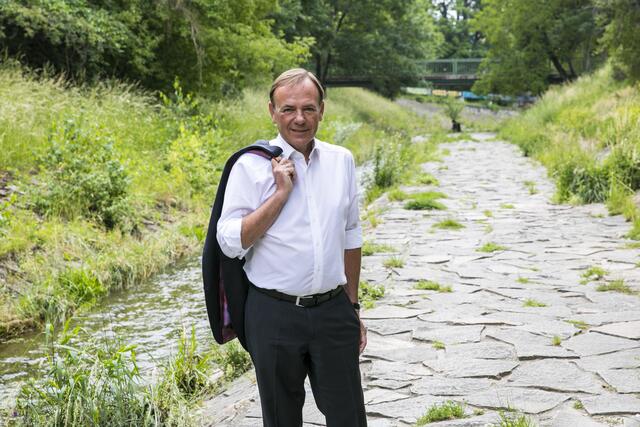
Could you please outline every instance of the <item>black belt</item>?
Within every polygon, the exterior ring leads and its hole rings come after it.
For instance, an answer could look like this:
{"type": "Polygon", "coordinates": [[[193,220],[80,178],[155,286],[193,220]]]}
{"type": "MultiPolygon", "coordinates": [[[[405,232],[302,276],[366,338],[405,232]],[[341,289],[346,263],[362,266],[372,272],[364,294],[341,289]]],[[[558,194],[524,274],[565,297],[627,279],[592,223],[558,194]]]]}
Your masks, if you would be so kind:
{"type": "Polygon", "coordinates": [[[260,292],[277,299],[294,303],[296,306],[305,307],[313,307],[329,300],[340,294],[343,290],[343,286],[339,286],[334,289],[324,293],[315,294],[307,296],[294,296],[283,293],[276,290],[260,288],[261,287],[254,286],[254,288],[260,292]]]}

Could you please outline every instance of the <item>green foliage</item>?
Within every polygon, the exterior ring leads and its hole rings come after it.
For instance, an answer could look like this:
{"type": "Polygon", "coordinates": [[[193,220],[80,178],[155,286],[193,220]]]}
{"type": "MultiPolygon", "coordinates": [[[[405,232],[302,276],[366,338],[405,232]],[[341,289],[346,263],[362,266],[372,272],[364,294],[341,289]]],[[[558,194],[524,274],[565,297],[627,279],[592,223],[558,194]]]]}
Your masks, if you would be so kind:
{"type": "Polygon", "coordinates": [[[383,265],[387,268],[400,268],[404,267],[404,261],[403,259],[399,257],[393,256],[393,257],[386,259],[383,263],[383,265]]]}
{"type": "Polygon", "coordinates": [[[597,291],[602,292],[612,291],[627,294],[637,294],[634,290],[625,283],[623,279],[617,279],[607,283],[599,285],[596,289],[597,291]]]}
{"type": "Polygon", "coordinates": [[[420,173],[416,178],[416,182],[423,185],[433,185],[437,186],[439,185],[439,181],[432,175],[428,173],[420,173]]]}
{"type": "Polygon", "coordinates": [[[548,305],[544,303],[536,300],[535,299],[527,298],[523,303],[523,307],[545,307],[548,305]]]}
{"type": "Polygon", "coordinates": [[[518,277],[518,279],[516,279],[517,282],[522,284],[526,284],[530,283],[530,279],[525,277],[518,277]]]}
{"type": "Polygon", "coordinates": [[[584,405],[583,404],[580,400],[576,400],[573,405],[573,408],[577,410],[580,410],[584,409],[584,405]]]}
{"type": "Polygon", "coordinates": [[[561,337],[556,335],[555,334],[552,338],[552,345],[555,346],[560,346],[562,341],[561,337]]]}
{"type": "Polygon", "coordinates": [[[123,166],[114,153],[114,143],[105,132],[97,129],[92,133],[83,130],[74,121],[68,121],[63,124],[54,126],[49,137],[49,149],[40,161],[41,174],[39,176],[40,185],[35,188],[31,198],[36,212],[49,216],[59,216],[66,219],[81,217],[94,220],[109,229],[119,226],[131,230],[135,225],[131,218],[133,214],[128,196],[129,179],[123,166]]]}
{"type": "Polygon", "coordinates": [[[436,22],[438,30],[442,33],[444,40],[438,47],[438,58],[476,58],[484,56],[486,48],[482,41],[482,36],[472,28],[471,23],[474,16],[482,7],[482,2],[478,1],[468,1],[462,2],[454,0],[445,0],[434,3],[434,12],[437,18],[436,22]]]}
{"type": "Polygon", "coordinates": [[[597,0],[596,3],[600,11],[600,21],[601,25],[606,25],[601,41],[608,54],[612,59],[616,67],[620,69],[630,80],[635,81],[640,80],[640,45],[636,36],[638,29],[638,22],[640,22],[640,4],[629,0],[597,0]]]}
{"type": "Polygon", "coordinates": [[[556,73],[562,81],[574,80],[580,73],[592,71],[595,60],[595,38],[599,30],[596,24],[590,0],[547,2],[543,0],[524,1],[488,0],[483,2],[482,10],[477,13],[474,20],[475,29],[485,35],[489,50],[480,67],[481,79],[472,87],[475,93],[488,93],[517,94],[526,92],[541,93],[547,88],[548,82],[547,77],[552,72],[556,73]]]}
{"type": "Polygon", "coordinates": [[[385,292],[385,288],[383,284],[377,285],[372,285],[367,282],[361,281],[358,288],[358,298],[359,302],[363,308],[368,309],[373,308],[375,301],[380,299],[384,296],[385,292]]]}
{"type": "Polygon", "coordinates": [[[437,350],[445,350],[446,348],[445,344],[443,342],[439,341],[433,341],[432,343],[432,347],[437,350]]]}
{"type": "Polygon", "coordinates": [[[77,337],[80,332],[78,328],[71,331],[67,322],[58,343],[51,342],[53,330],[51,324],[47,329],[49,341],[47,359],[47,371],[43,380],[36,381],[32,379],[23,386],[17,399],[17,412],[19,420],[26,425],[61,425],[74,426],[97,425],[154,425],[154,411],[149,390],[142,384],[136,361],[135,346],[123,345],[113,342],[103,346],[89,336],[83,336],[82,347],[70,345],[71,339],[77,337]]]}
{"type": "Polygon", "coordinates": [[[223,376],[224,380],[230,382],[237,378],[251,368],[251,359],[248,353],[239,345],[237,341],[233,341],[222,346],[215,347],[213,355],[213,359],[216,363],[223,371],[223,376]]]}
{"type": "Polygon", "coordinates": [[[507,248],[504,246],[499,245],[493,242],[487,242],[476,251],[483,252],[491,253],[493,252],[506,250],[507,248]]]}
{"type": "Polygon", "coordinates": [[[452,97],[447,97],[444,106],[444,111],[447,117],[453,122],[458,122],[463,109],[464,109],[464,102],[461,101],[452,97]]]}
{"type": "Polygon", "coordinates": [[[272,22],[265,17],[276,5],[273,0],[254,0],[240,3],[198,0],[187,2],[150,2],[139,0],[124,2],[102,2],[50,0],[31,2],[20,0],[8,0],[0,4],[0,45],[7,46],[10,56],[20,56],[30,66],[40,68],[46,65],[77,79],[94,79],[104,76],[140,81],[148,88],[167,90],[177,75],[187,88],[218,97],[227,94],[238,94],[242,88],[270,78],[275,73],[297,64],[307,58],[310,40],[297,38],[288,44],[271,32],[272,22]]]}
{"type": "Polygon", "coordinates": [[[590,281],[598,281],[603,279],[608,273],[608,271],[601,267],[597,266],[591,266],[585,271],[581,275],[583,284],[587,283],[590,281]]]}
{"type": "Polygon", "coordinates": [[[390,201],[402,201],[410,197],[410,195],[403,191],[399,189],[395,188],[395,189],[390,190],[387,194],[390,201]]]}
{"type": "Polygon", "coordinates": [[[513,204],[507,203],[501,203],[500,206],[500,208],[505,209],[515,209],[515,206],[513,204]]]}
{"type": "Polygon", "coordinates": [[[372,78],[375,90],[387,96],[392,96],[398,93],[401,86],[417,81],[419,69],[415,61],[431,56],[440,38],[434,27],[433,20],[426,2],[419,0],[402,1],[396,0],[373,1],[369,0],[347,3],[337,0],[285,0],[280,3],[281,8],[273,15],[276,21],[275,32],[283,32],[285,40],[292,41],[297,37],[311,37],[315,42],[311,47],[312,58],[311,65],[323,83],[331,76],[367,76],[372,78]]]}
{"type": "Polygon", "coordinates": [[[589,326],[586,322],[578,320],[566,320],[566,322],[571,324],[577,328],[578,329],[582,330],[586,330],[590,327],[589,326]]]}
{"type": "Polygon", "coordinates": [[[499,419],[497,425],[496,423],[489,425],[492,427],[536,427],[536,424],[526,415],[515,412],[508,413],[506,412],[499,412],[499,419]]]}
{"type": "Polygon", "coordinates": [[[536,183],[533,181],[524,181],[524,184],[525,186],[528,190],[530,195],[533,195],[537,193],[538,191],[536,187],[536,183]]]}
{"type": "Polygon", "coordinates": [[[446,206],[443,204],[437,201],[437,199],[447,197],[443,193],[437,192],[424,192],[411,195],[411,199],[405,203],[404,208],[410,210],[446,210],[446,206]]]}
{"type": "Polygon", "coordinates": [[[447,420],[465,418],[464,407],[459,403],[450,400],[440,404],[435,404],[427,409],[427,412],[417,420],[417,426],[422,426],[429,423],[447,420]]]}
{"type": "Polygon", "coordinates": [[[362,248],[362,256],[369,256],[373,255],[377,253],[382,253],[395,252],[396,250],[394,247],[386,244],[379,244],[374,242],[368,241],[364,241],[362,248]]]}
{"type": "Polygon", "coordinates": [[[452,292],[452,287],[449,285],[443,285],[434,281],[423,280],[418,281],[414,287],[415,289],[424,290],[432,290],[437,291],[443,293],[448,293],[452,292]]]}
{"type": "Polygon", "coordinates": [[[453,219],[449,218],[447,218],[433,225],[433,227],[443,229],[459,230],[466,227],[464,225],[453,219]]]}

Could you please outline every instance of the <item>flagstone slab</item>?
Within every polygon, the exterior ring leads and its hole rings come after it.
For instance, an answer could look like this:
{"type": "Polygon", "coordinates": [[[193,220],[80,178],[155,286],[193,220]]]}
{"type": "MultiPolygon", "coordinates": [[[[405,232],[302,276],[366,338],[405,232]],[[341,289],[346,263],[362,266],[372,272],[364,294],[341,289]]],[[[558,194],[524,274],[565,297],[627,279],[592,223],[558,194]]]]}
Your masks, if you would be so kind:
{"type": "Polygon", "coordinates": [[[589,332],[575,336],[564,342],[563,346],[573,351],[581,356],[587,356],[610,353],[623,350],[640,347],[640,342],[612,336],[589,331],[589,332]]]}
{"type": "Polygon", "coordinates": [[[497,381],[485,378],[445,378],[439,375],[438,376],[424,377],[418,380],[411,385],[411,392],[415,394],[422,394],[438,396],[462,396],[486,389],[497,383],[497,381]]]}
{"type": "Polygon", "coordinates": [[[598,374],[610,385],[616,389],[620,393],[640,393],[640,370],[636,369],[617,369],[613,370],[604,370],[598,371],[598,374]]]}
{"type": "Polygon", "coordinates": [[[507,359],[511,360],[516,359],[516,354],[513,346],[497,342],[481,342],[477,343],[471,343],[451,345],[446,347],[445,351],[446,357],[464,357],[472,359],[507,359]]]}
{"type": "Polygon", "coordinates": [[[422,323],[421,321],[411,322],[405,319],[367,319],[366,326],[369,330],[384,336],[389,335],[393,335],[412,331],[422,323]]]}
{"type": "Polygon", "coordinates": [[[485,326],[475,326],[454,326],[434,329],[432,328],[421,327],[413,331],[412,338],[415,340],[434,342],[438,341],[444,343],[445,345],[472,342],[479,342],[481,338],[481,334],[485,326]]]}
{"type": "Polygon", "coordinates": [[[563,409],[554,416],[547,427],[608,427],[608,425],[596,421],[573,409],[563,409]]]}
{"type": "Polygon", "coordinates": [[[589,325],[598,326],[609,323],[620,322],[640,321],[640,311],[635,310],[629,311],[614,310],[616,311],[586,314],[578,314],[571,318],[573,319],[583,321],[589,325]]]}
{"type": "Polygon", "coordinates": [[[601,333],[625,338],[629,339],[640,340],[640,321],[633,321],[629,322],[624,322],[607,324],[602,326],[598,327],[592,329],[593,331],[601,333]]]}
{"type": "Polygon", "coordinates": [[[361,319],[409,319],[429,312],[429,310],[425,309],[418,310],[401,307],[385,305],[381,305],[372,309],[362,311],[360,315],[361,319]]]}
{"type": "Polygon", "coordinates": [[[478,416],[474,416],[467,413],[467,418],[457,419],[438,422],[430,423],[427,425],[430,427],[486,427],[491,425],[498,419],[498,415],[494,413],[486,413],[478,416]]]}
{"type": "Polygon", "coordinates": [[[511,375],[508,380],[510,385],[522,387],[534,387],[550,391],[567,392],[582,392],[595,394],[603,391],[604,384],[596,380],[595,376],[580,369],[574,364],[568,361],[551,359],[546,359],[527,362],[523,362],[511,375]]]}
{"type": "Polygon", "coordinates": [[[458,357],[454,358],[450,358],[434,360],[427,360],[423,361],[424,365],[438,372],[442,372],[444,375],[456,378],[493,378],[497,379],[502,377],[509,373],[518,366],[518,362],[506,360],[476,359],[458,357]]]}
{"type": "Polygon", "coordinates": [[[552,345],[551,339],[516,328],[501,328],[499,329],[491,329],[486,332],[487,337],[496,339],[513,345],[516,351],[517,357],[522,360],[545,358],[577,358],[576,354],[560,346],[556,346],[552,345]]]}
{"type": "Polygon", "coordinates": [[[612,369],[640,369],[640,349],[631,349],[607,354],[603,355],[589,356],[578,359],[574,362],[582,368],[594,372],[612,369]]]}
{"type": "Polygon", "coordinates": [[[446,399],[439,397],[425,395],[421,395],[410,398],[391,402],[387,402],[374,405],[368,405],[366,408],[367,415],[378,416],[400,421],[411,424],[415,424],[418,418],[425,414],[429,407],[434,405],[443,403],[446,399]]]}
{"type": "Polygon", "coordinates": [[[390,402],[408,398],[410,397],[409,395],[387,390],[376,388],[364,390],[364,399],[365,405],[373,405],[381,403],[390,402]]]}
{"type": "Polygon", "coordinates": [[[640,413],[640,399],[630,395],[618,394],[606,394],[608,395],[603,395],[588,397],[581,399],[585,409],[590,415],[630,414],[636,414],[640,413]]]}
{"type": "Polygon", "coordinates": [[[527,388],[505,387],[501,387],[481,391],[470,395],[465,396],[465,401],[472,405],[486,408],[507,410],[516,409],[522,412],[536,414],[550,410],[569,399],[570,395],[559,393],[527,388]]]}

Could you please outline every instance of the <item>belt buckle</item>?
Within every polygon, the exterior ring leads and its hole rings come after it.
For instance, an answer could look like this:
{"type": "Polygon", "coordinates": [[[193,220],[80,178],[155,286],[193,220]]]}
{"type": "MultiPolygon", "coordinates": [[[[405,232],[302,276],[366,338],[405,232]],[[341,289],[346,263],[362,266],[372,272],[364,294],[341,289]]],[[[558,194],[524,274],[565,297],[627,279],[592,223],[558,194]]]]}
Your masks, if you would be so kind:
{"type": "Polygon", "coordinates": [[[306,306],[300,304],[300,300],[303,299],[313,298],[313,296],[297,296],[296,299],[295,304],[296,306],[306,308],[306,306]]]}

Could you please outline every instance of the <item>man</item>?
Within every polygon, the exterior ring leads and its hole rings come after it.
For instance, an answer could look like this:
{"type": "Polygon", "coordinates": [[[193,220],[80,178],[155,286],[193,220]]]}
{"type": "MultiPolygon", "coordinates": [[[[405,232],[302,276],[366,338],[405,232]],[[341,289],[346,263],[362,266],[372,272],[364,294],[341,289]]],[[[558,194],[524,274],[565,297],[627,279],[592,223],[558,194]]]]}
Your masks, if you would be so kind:
{"type": "Polygon", "coordinates": [[[245,331],[248,349],[255,367],[262,408],[264,426],[302,426],[302,409],[305,397],[304,381],[308,374],[317,405],[326,418],[328,427],[351,427],[366,426],[366,422],[358,359],[366,344],[366,330],[359,318],[358,291],[362,240],[359,220],[354,159],[348,150],[317,140],[315,136],[324,112],[324,92],[317,78],[305,69],[291,69],[274,80],[270,93],[269,112],[280,133],[270,144],[283,148],[282,156],[270,162],[259,156],[245,155],[237,161],[230,174],[216,236],[221,248],[227,256],[245,258],[244,268],[251,283],[245,309],[245,331]]]}

